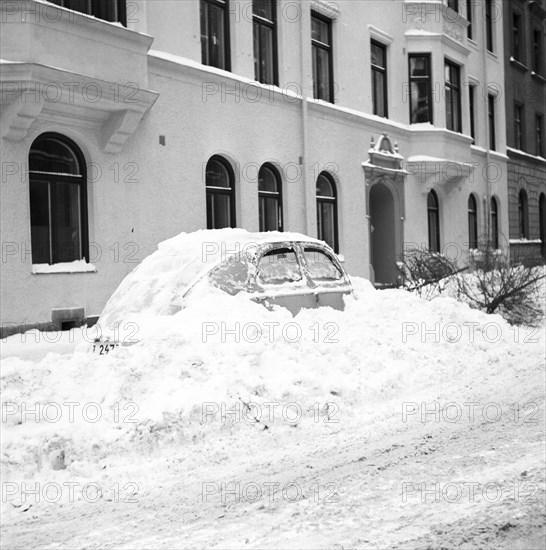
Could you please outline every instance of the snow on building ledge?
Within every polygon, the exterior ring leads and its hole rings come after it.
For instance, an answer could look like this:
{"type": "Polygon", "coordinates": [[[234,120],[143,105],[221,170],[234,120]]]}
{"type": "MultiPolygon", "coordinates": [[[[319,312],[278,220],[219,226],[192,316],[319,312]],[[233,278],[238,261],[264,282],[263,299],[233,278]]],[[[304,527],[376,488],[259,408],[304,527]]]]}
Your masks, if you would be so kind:
{"type": "Polygon", "coordinates": [[[421,192],[427,195],[435,185],[439,185],[445,188],[448,193],[462,184],[474,171],[474,165],[449,159],[445,159],[424,155],[416,155],[408,158],[406,168],[409,174],[414,174],[421,185],[421,192]]]}
{"type": "Polygon", "coordinates": [[[72,273],[93,273],[97,272],[96,265],[88,263],[83,260],[78,260],[73,262],[67,262],[50,265],[51,264],[33,264],[32,269],[32,274],[56,274],[65,273],[63,274],[72,273]]]}

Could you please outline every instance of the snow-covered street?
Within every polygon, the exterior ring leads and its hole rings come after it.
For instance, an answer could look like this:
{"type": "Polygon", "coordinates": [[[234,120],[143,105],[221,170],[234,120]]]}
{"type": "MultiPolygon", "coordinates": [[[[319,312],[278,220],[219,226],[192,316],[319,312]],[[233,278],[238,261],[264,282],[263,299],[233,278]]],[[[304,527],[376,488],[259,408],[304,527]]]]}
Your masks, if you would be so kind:
{"type": "Polygon", "coordinates": [[[282,308],[272,313],[255,304],[242,305],[236,316],[240,324],[278,322],[275,337],[243,338],[203,329],[206,323],[221,323],[217,298],[203,301],[199,317],[187,322],[184,309],[146,341],[101,358],[88,353],[81,334],[54,344],[22,344],[20,334],[3,344],[2,389],[3,548],[515,548],[542,548],[545,539],[544,330],[511,327],[498,316],[488,316],[446,297],[426,302],[402,290],[376,291],[364,280],[355,279],[359,299],[351,299],[345,313],[329,309],[305,310],[293,318],[282,308]],[[57,345],[68,351],[74,339],[75,353],[49,353],[57,345]],[[337,330],[331,335],[327,323],[337,330]]]}

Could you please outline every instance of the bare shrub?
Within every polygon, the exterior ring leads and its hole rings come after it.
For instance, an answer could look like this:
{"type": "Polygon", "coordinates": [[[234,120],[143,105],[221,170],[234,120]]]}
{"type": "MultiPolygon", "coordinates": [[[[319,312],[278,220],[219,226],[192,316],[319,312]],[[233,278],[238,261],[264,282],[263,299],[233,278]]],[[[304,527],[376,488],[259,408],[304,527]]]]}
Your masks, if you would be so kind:
{"type": "Polygon", "coordinates": [[[433,252],[427,250],[411,249],[406,254],[404,260],[398,263],[398,268],[403,287],[409,291],[418,293],[420,296],[429,298],[442,293],[443,288],[442,282],[451,277],[465,270],[467,268],[459,269],[456,262],[439,253],[433,252]]]}
{"type": "Polygon", "coordinates": [[[507,255],[487,243],[471,255],[469,263],[470,275],[457,278],[458,290],[459,297],[468,302],[472,307],[480,309],[490,314],[499,313],[512,324],[522,324],[533,326],[541,324],[544,314],[544,301],[542,280],[546,277],[545,269],[527,261],[511,262],[507,255]]]}

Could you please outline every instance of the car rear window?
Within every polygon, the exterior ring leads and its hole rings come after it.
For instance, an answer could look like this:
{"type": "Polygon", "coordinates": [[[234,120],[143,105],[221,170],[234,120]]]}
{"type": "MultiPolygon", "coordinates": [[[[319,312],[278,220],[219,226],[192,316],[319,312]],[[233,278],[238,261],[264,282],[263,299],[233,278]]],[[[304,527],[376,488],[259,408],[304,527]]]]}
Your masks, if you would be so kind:
{"type": "Polygon", "coordinates": [[[260,259],[258,267],[258,279],[261,284],[280,284],[300,281],[302,278],[300,267],[298,263],[295,251],[289,248],[280,248],[268,252],[260,259]]]}
{"type": "Polygon", "coordinates": [[[321,250],[313,248],[304,248],[304,255],[309,273],[310,277],[314,280],[332,281],[336,281],[343,278],[343,274],[334,263],[330,256],[321,250]]]}

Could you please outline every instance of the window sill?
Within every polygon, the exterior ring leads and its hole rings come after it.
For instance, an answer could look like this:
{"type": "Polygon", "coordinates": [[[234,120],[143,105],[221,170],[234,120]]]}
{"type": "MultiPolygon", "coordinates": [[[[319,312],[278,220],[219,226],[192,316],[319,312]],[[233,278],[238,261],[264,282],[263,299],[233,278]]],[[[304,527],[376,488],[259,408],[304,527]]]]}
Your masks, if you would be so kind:
{"type": "Polygon", "coordinates": [[[60,263],[51,265],[47,264],[32,264],[32,274],[61,274],[84,273],[96,273],[97,270],[95,265],[87,263],[83,260],[80,260],[72,262],[60,263]]]}
{"type": "Polygon", "coordinates": [[[490,50],[486,50],[487,54],[489,57],[489,58],[498,62],[498,56],[495,52],[490,50]]]}
{"type": "Polygon", "coordinates": [[[520,71],[524,73],[528,71],[528,67],[520,61],[511,56],[510,58],[510,62],[513,67],[520,71]]]}
{"type": "Polygon", "coordinates": [[[542,84],[545,84],[546,82],[546,78],[539,74],[534,71],[532,71],[531,74],[532,78],[538,82],[542,84]]]}

